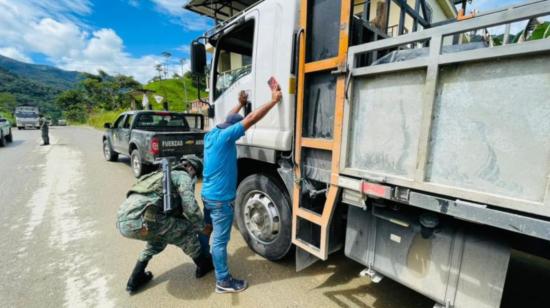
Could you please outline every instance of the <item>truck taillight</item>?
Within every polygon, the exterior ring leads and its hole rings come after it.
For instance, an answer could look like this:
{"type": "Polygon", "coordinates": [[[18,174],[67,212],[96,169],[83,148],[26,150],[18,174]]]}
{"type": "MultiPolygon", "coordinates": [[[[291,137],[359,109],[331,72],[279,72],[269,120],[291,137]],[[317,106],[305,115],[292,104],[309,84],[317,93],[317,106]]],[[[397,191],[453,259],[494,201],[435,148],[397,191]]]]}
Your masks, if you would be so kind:
{"type": "Polygon", "coordinates": [[[150,147],[150,153],[153,155],[159,155],[160,153],[159,143],[159,139],[155,137],[154,136],[151,140],[150,147]]]}
{"type": "Polygon", "coordinates": [[[366,182],[362,182],[361,187],[362,192],[367,195],[370,196],[384,198],[389,198],[391,197],[392,189],[391,187],[383,185],[366,182]]]}

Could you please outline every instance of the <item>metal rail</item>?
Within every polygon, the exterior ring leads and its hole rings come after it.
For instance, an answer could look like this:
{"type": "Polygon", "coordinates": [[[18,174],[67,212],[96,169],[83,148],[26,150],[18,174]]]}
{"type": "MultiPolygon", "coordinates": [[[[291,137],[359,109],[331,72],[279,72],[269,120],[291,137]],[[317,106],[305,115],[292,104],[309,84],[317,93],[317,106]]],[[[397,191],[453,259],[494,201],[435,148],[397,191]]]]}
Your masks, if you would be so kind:
{"type": "Polygon", "coordinates": [[[490,204],[515,210],[526,211],[533,214],[545,216],[550,216],[550,179],[546,189],[546,195],[542,203],[511,197],[484,193],[468,189],[453,187],[425,181],[426,167],[429,151],[429,142],[440,67],[450,64],[538,54],[550,54],[550,39],[545,39],[534,41],[527,41],[520,44],[506,44],[501,46],[448,53],[442,53],[442,47],[445,37],[478,29],[502,25],[550,14],[550,1],[545,0],[519,5],[474,18],[448,25],[432,28],[401,36],[350,47],[348,57],[349,74],[354,77],[369,76],[422,68],[426,68],[426,78],[423,94],[423,101],[416,174],[413,179],[405,178],[392,175],[350,168],[346,167],[348,144],[348,138],[347,134],[350,129],[350,106],[346,104],[346,114],[342,152],[341,173],[378,182],[382,182],[443,195],[447,195],[486,204],[490,204]],[[361,67],[356,63],[359,56],[364,54],[386,50],[413,43],[428,41],[430,45],[428,54],[424,57],[399,62],[361,67]]]}

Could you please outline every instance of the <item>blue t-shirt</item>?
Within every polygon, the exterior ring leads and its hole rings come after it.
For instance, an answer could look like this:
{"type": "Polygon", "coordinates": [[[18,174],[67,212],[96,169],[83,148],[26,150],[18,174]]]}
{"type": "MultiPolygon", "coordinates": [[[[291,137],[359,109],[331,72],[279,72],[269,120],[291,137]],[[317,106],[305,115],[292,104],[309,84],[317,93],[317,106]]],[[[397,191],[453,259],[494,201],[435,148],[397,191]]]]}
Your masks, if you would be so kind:
{"type": "Polygon", "coordinates": [[[245,129],[241,122],[224,129],[215,128],[206,134],[204,141],[204,164],[202,193],[202,198],[214,201],[231,201],[235,200],[237,179],[237,156],[236,141],[245,134],[245,129]]]}

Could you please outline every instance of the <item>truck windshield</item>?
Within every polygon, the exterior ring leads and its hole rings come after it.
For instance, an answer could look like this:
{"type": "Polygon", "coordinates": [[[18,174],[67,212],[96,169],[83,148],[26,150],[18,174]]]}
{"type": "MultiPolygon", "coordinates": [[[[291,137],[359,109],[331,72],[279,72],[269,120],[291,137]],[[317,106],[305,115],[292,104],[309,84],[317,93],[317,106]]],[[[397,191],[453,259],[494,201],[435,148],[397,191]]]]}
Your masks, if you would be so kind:
{"type": "Polygon", "coordinates": [[[190,130],[189,125],[186,120],[184,114],[167,113],[160,112],[158,113],[147,113],[138,115],[136,122],[134,126],[135,129],[141,129],[151,131],[174,131],[178,132],[190,130]]]}
{"type": "Polygon", "coordinates": [[[38,114],[33,112],[16,112],[15,115],[18,118],[38,118],[38,114]]]}

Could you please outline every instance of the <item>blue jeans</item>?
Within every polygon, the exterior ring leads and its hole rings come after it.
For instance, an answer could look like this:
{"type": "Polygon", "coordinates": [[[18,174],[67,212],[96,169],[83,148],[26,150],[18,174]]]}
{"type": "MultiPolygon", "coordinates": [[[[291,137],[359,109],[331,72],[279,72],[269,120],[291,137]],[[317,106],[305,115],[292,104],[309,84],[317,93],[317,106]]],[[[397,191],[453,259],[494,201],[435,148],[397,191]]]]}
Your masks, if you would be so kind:
{"type": "Polygon", "coordinates": [[[230,275],[227,263],[227,246],[230,239],[230,236],[234,213],[233,205],[233,201],[227,202],[212,201],[203,199],[205,210],[205,222],[208,216],[211,219],[213,226],[211,253],[215,269],[215,275],[218,282],[224,281],[228,279],[230,275]]]}
{"type": "MultiPolygon", "coordinates": [[[[210,237],[201,232],[198,237],[201,245],[202,252],[205,253],[210,253],[210,244],[209,246],[210,237]]],[[[212,225],[212,220],[210,216],[210,211],[205,207],[203,208],[204,216],[204,224],[207,225],[212,225]]]]}

